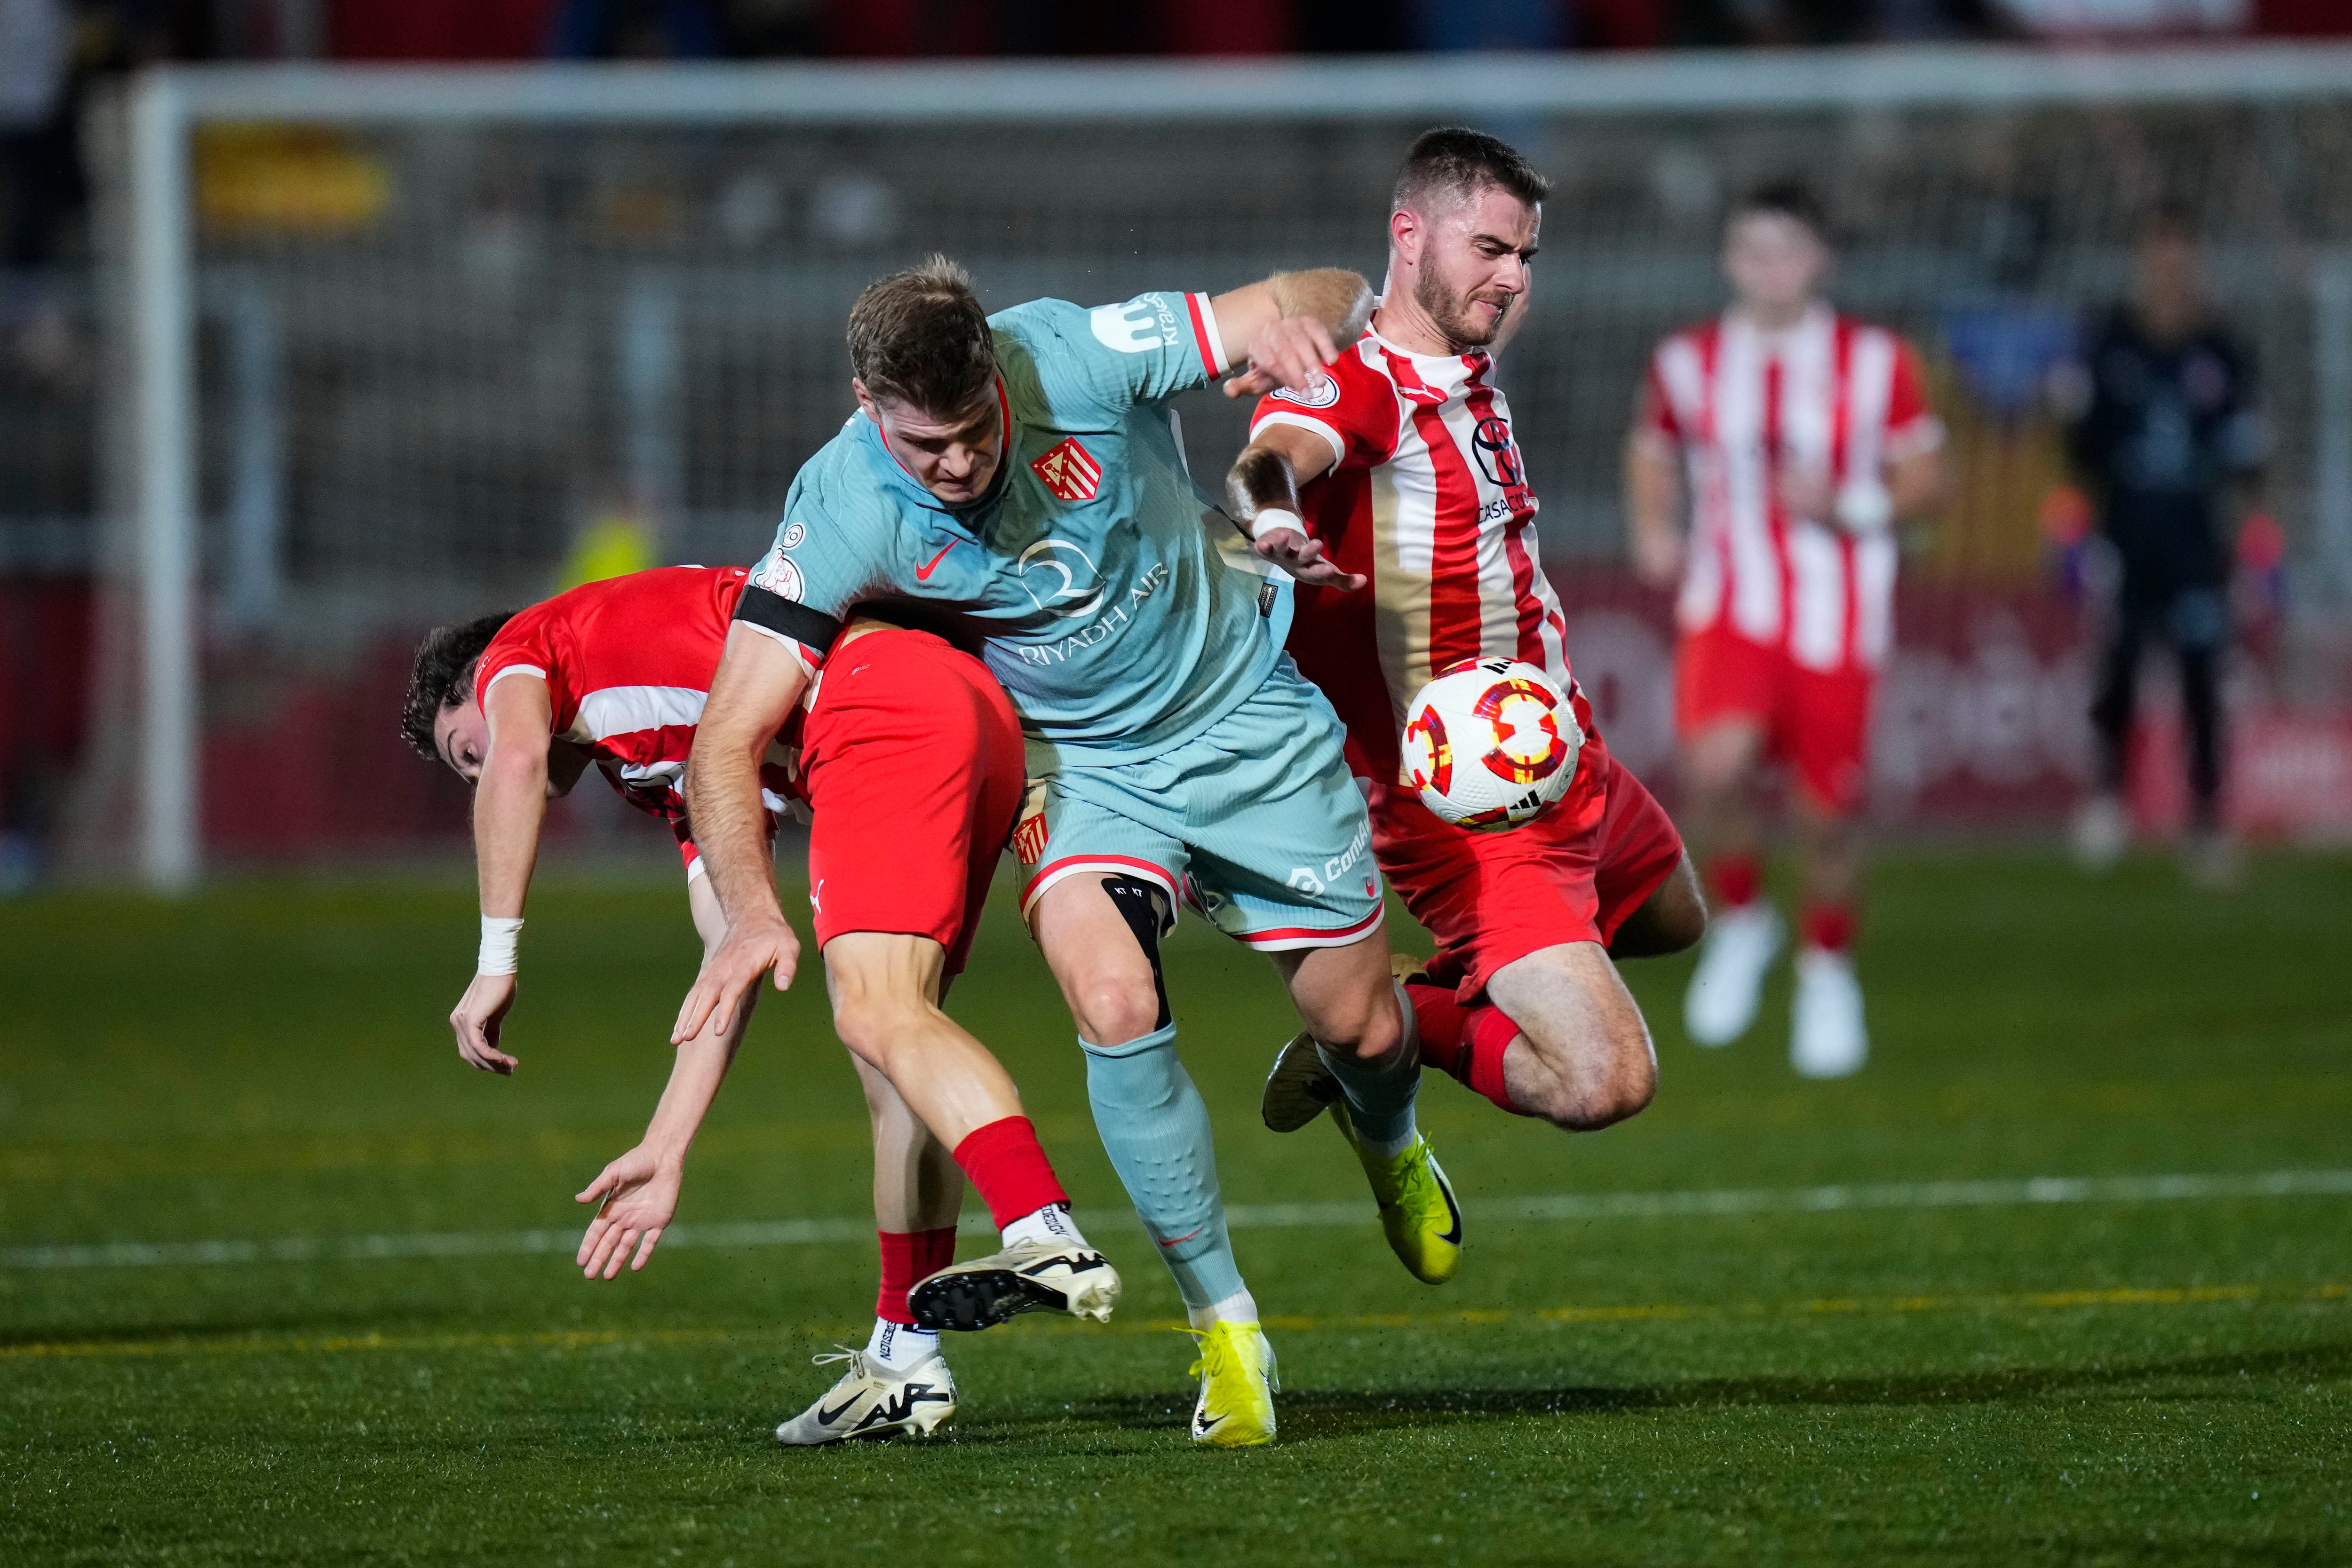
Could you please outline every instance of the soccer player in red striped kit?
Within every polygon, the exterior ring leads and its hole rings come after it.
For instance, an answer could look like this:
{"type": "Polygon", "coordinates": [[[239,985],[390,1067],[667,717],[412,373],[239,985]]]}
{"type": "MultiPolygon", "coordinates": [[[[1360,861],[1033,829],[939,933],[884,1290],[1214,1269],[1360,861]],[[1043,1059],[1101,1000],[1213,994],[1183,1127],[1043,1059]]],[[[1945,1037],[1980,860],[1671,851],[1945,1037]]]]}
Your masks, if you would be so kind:
{"type": "Polygon", "coordinates": [[[1893,332],[1838,312],[1820,298],[1833,258],[1821,206],[1802,185],[1786,182],[1759,188],[1729,213],[1722,260],[1736,298],[1724,315],[1672,335],[1657,347],[1626,452],[1625,486],[1634,566],[1658,586],[1677,582],[1676,714],[1689,812],[1706,856],[1717,913],[1686,998],[1685,1027],[1700,1045],[1727,1045],[1753,1023],[1762,981],[1781,944],[1781,924],[1761,895],[1754,789],[1761,764],[1783,761],[1793,772],[1804,897],[1790,1051],[1801,1074],[1831,1078],[1859,1071],[1868,1052],[1862,994],[1852,959],[1862,849],[1854,820],[1866,779],[1869,710],[1876,675],[1891,647],[1896,521],[1929,509],[1942,489],[1942,428],[1929,406],[1916,354],[1893,332]]]}
{"type": "MultiPolygon", "coordinates": [[[[835,1025],[860,1071],[875,1128],[875,1196],[882,1274],[872,1338],[843,1378],[777,1436],[791,1445],[929,1431],[954,1413],[955,1385],[939,1350],[938,1328],[979,1328],[1033,1307],[1107,1318],[1119,1289],[1116,1273],[1069,1221],[1068,1203],[1001,1063],[938,1008],[948,981],[962,968],[995,867],[1024,798],[1023,741],[1007,700],[983,665],[931,634],[857,618],[836,639],[824,680],[766,750],[760,788],[771,818],[796,804],[813,814],[810,902],[834,998],[835,1025]],[[955,1268],[956,1218],[967,1176],[1003,1228],[1005,1251],[955,1268]]],[[[568,791],[592,762],[629,801],[671,823],[687,866],[689,906],[709,954],[727,930],[693,841],[680,784],[747,570],[675,566],[589,584],[523,611],[434,632],[420,647],[403,717],[407,738],[472,782],[484,940],[476,975],[451,1018],[462,1057],[479,1070],[511,1074],[518,1062],[499,1048],[502,1024],[516,998],[515,949],[547,800],[568,791]]],[[[645,1266],[677,1207],[687,1152],[743,1037],[749,1004],[721,1030],[707,1027],[677,1047],[673,1071],[645,1138],[578,1196],[600,1206],[576,1256],[590,1279],[645,1266]]]]}
{"type": "MultiPolygon", "coordinates": [[[[1704,929],[1705,912],[1678,835],[1656,801],[1609,752],[1571,676],[1560,607],[1538,559],[1535,497],[1494,371],[1494,355],[1525,311],[1547,183],[1513,149],[1483,132],[1446,127],[1422,135],[1403,161],[1390,204],[1390,272],[1369,332],[1307,391],[1279,390],[1260,401],[1251,440],[1228,477],[1231,506],[1261,553],[1291,568],[1327,561],[1351,575],[1345,584],[1300,591],[1289,646],[1302,671],[1327,693],[1349,730],[1349,757],[1368,796],[1380,867],[1440,946],[1425,970],[1403,975],[1421,1056],[1506,1110],[1579,1132],[1604,1127],[1644,1108],[1657,1073],[1649,1034],[1614,960],[1686,948],[1704,929]],[[1541,668],[1570,698],[1585,740],[1569,793],[1529,824],[1483,834],[1444,822],[1402,779],[1399,744],[1406,705],[1438,669],[1479,655],[1517,659],[1541,668]]],[[[1278,1132],[1302,1125],[1337,1098],[1309,1040],[1284,1049],[1265,1089],[1264,1119],[1278,1132]]]]}

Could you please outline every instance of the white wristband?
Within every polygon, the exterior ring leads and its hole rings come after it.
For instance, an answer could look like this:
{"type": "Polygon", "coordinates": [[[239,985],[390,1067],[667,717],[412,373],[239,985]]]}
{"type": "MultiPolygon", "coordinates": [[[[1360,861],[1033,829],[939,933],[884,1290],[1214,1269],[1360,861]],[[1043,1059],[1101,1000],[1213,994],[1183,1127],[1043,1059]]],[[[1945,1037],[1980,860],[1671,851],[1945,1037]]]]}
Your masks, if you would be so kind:
{"type": "Polygon", "coordinates": [[[485,915],[480,919],[481,930],[477,973],[484,975],[509,975],[517,972],[518,938],[524,923],[521,917],[495,917],[485,915]]]}
{"type": "Polygon", "coordinates": [[[1285,528],[1303,534],[1306,530],[1304,520],[1297,514],[1285,508],[1268,507],[1258,510],[1244,527],[1244,534],[1255,542],[1268,528],[1285,528]]]}

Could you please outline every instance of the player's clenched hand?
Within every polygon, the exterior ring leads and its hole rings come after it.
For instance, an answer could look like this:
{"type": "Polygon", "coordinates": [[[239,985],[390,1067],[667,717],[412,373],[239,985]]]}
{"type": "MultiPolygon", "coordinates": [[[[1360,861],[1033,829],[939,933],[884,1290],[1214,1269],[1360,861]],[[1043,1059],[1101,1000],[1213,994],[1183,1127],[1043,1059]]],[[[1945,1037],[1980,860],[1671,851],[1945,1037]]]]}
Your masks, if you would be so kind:
{"type": "Polygon", "coordinates": [[[1316,587],[1333,587],[1351,592],[1367,585],[1368,578],[1345,571],[1324,555],[1321,542],[1297,529],[1272,527],[1255,538],[1253,548],[1260,557],[1278,566],[1300,584],[1316,587]]]}
{"type": "Polygon", "coordinates": [[[706,961],[678,1015],[671,1040],[677,1046],[695,1038],[708,1026],[721,1036],[728,1031],[744,998],[763,974],[772,971],[777,990],[788,990],[796,968],[799,946],[795,933],[781,915],[739,922],[706,961]]]}
{"type": "Polygon", "coordinates": [[[478,973],[449,1017],[460,1055],[471,1067],[509,1076],[518,1064],[517,1060],[498,1049],[503,1019],[513,1004],[518,990],[514,974],[488,975],[478,973]]]}
{"type": "Polygon", "coordinates": [[[1681,579],[1685,567],[1685,545],[1679,535],[1668,529],[1643,530],[1636,535],[1633,553],[1633,566],[1637,578],[1654,587],[1670,587],[1681,579]]]}
{"type": "Polygon", "coordinates": [[[641,1145],[609,1164],[589,1186],[577,1195],[577,1202],[601,1204],[574,1258],[588,1278],[614,1279],[625,1261],[633,1270],[643,1269],[674,1215],[682,1182],[682,1164],[662,1158],[641,1145]]]}
{"type": "Polygon", "coordinates": [[[1229,379],[1223,391],[1230,398],[1256,397],[1282,387],[1302,392],[1308,390],[1339,351],[1329,329],[1317,316],[1297,315],[1279,318],[1263,329],[1249,347],[1247,369],[1229,379]]]}

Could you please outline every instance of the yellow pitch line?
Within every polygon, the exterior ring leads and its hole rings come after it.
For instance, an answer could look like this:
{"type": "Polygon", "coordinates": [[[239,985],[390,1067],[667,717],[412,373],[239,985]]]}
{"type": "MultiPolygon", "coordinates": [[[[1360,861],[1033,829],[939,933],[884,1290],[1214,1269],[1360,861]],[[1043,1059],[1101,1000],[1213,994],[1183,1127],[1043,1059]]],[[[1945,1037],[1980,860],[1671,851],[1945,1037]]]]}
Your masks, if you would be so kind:
{"type": "MultiPolygon", "coordinates": [[[[1667,1303],[1476,1310],[1431,1313],[1267,1315],[1263,1324],[1279,1333],[1483,1327],[1530,1322],[1588,1323],[1760,1319],[1834,1315],[1901,1315],[1939,1312],[2062,1309],[2116,1306],[2196,1305],[2263,1301],[2280,1303],[2336,1302],[2352,1294],[2345,1283],[2325,1283],[2306,1287],[2208,1286],[2165,1288],[2129,1287],[1976,1296],[1916,1296],[1720,1304],[1667,1303]]],[[[686,1345],[862,1333],[864,1325],[843,1322],[702,1329],[586,1330],[404,1335],[374,1333],[326,1336],[187,1336],[166,1339],[57,1341],[0,1345],[0,1360],[152,1357],[188,1354],[278,1354],[488,1350],[573,1350],[640,1345],[686,1345]]],[[[1187,1326],[1175,1319],[1086,1328],[1088,1333],[1171,1333],[1187,1326]]]]}

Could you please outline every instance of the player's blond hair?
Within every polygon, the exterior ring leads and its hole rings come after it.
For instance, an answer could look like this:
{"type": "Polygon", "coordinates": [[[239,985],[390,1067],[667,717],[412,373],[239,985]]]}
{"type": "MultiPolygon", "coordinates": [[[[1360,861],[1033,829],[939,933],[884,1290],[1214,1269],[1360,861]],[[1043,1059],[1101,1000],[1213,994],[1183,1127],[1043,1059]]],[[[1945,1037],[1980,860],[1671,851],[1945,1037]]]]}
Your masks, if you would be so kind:
{"type": "Polygon", "coordinates": [[[920,265],[886,277],[866,287],[853,305],[848,319],[847,345],[853,372],[874,399],[897,401],[940,416],[959,413],[973,405],[992,386],[997,367],[991,330],[966,269],[947,256],[936,253],[920,265]]]}

